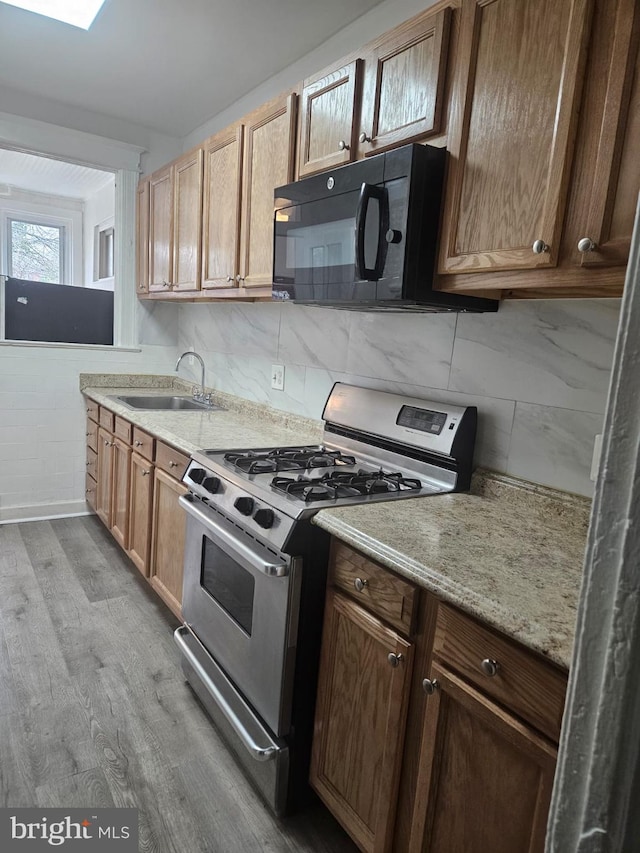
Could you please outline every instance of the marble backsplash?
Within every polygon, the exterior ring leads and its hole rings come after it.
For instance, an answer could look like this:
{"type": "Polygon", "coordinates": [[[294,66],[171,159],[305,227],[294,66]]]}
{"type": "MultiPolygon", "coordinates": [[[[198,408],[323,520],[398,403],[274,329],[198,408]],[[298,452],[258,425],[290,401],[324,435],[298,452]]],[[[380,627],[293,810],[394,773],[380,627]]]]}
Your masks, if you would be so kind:
{"type": "Polygon", "coordinates": [[[593,493],[589,475],[595,434],[601,432],[621,300],[598,300],[522,300],[505,302],[497,314],[431,314],[409,315],[352,312],[294,305],[250,304],[181,305],[179,309],[177,344],[183,350],[193,347],[205,358],[208,386],[307,417],[318,418],[334,381],[339,381],[477,407],[480,415],[475,464],[585,496],[593,493]],[[285,391],[271,390],[271,364],[285,364],[285,391]]]}

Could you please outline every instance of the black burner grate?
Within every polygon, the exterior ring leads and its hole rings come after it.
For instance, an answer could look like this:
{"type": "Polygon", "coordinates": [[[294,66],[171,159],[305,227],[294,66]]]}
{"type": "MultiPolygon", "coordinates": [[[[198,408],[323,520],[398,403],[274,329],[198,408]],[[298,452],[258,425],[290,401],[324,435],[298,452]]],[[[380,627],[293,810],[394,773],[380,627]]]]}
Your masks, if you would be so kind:
{"type": "Polygon", "coordinates": [[[381,469],[377,471],[368,471],[360,470],[356,473],[333,471],[319,477],[313,478],[302,476],[296,478],[277,476],[270,482],[273,488],[306,502],[333,500],[346,497],[365,496],[376,494],[419,490],[423,487],[420,480],[406,477],[396,472],[391,473],[381,469]]]}
{"type": "Polygon", "coordinates": [[[306,470],[316,468],[332,467],[340,465],[356,465],[355,457],[321,447],[311,448],[296,448],[276,449],[262,452],[248,451],[226,453],[224,457],[225,461],[233,465],[238,469],[248,474],[273,473],[284,471],[306,470]]]}

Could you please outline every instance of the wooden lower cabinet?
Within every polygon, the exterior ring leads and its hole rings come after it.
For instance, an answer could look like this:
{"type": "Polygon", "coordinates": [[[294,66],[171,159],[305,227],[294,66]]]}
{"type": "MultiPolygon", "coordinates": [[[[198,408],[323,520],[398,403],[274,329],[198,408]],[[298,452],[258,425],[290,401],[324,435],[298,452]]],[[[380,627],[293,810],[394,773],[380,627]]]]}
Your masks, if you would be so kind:
{"type": "Polygon", "coordinates": [[[154,476],[153,517],[152,527],[153,531],[150,566],[150,583],[177,617],[181,619],[181,607],[184,549],[186,518],[184,512],[178,503],[178,498],[187,492],[186,487],[162,470],[156,467],[154,476]]]}
{"type": "Polygon", "coordinates": [[[97,458],[96,514],[110,530],[112,518],[112,506],[113,452],[114,443],[113,434],[102,427],[98,428],[97,458]]]}
{"type": "Polygon", "coordinates": [[[386,851],[391,849],[406,716],[413,659],[413,646],[394,630],[341,593],[330,590],[327,599],[324,625],[310,781],[313,788],[361,848],[367,851],[386,851]]]}
{"type": "Polygon", "coordinates": [[[429,675],[435,691],[426,700],[416,800],[409,847],[410,853],[538,853],[543,853],[547,818],[557,756],[556,746],[441,665],[433,664],[429,675]]]}
{"type": "Polygon", "coordinates": [[[332,545],[323,633],[310,778],[311,785],[364,853],[542,853],[557,756],[557,746],[566,689],[566,673],[528,649],[423,590],[410,591],[411,583],[335,539],[332,545]],[[395,613],[396,628],[388,623],[395,613]]]}
{"type": "Polygon", "coordinates": [[[113,455],[111,521],[110,530],[117,542],[126,550],[128,546],[129,520],[129,502],[131,457],[132,453],[130,446],[120,439],[115,437],[112,448],[113,455]]]}
{"type": "Polygon", "coordinates": [[[149,574],[149,559],[151,543],[152,517],[152,505],[154,476],[153,465],[147,459],[134,452],[131,457],[131,465],[129,509],[129,535],[127,552],[131,560],[146,578],[149,574]]]}

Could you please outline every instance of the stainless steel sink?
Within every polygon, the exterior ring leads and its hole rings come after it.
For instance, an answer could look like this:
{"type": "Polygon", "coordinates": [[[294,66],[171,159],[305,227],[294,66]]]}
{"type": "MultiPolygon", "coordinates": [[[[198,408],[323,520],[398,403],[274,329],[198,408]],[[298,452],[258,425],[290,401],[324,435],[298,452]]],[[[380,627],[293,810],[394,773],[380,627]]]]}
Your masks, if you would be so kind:
{"type": "Polygon", "coordinates": [[[191,398],[182,396],[118,396],[113,398],[133,409],[175,411],[205,411],[222,410],[222,407],[199,402],[191,398]]]}

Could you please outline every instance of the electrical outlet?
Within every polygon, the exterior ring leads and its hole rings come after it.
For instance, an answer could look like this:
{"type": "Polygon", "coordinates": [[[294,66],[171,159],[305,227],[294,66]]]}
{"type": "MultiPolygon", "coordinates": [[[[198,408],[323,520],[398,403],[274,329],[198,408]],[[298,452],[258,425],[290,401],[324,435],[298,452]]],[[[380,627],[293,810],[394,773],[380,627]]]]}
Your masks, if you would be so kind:
{"type": "Polygon", "coordinates": [[[271,385],[272,389],[283,391],[284,389],[284,377],[285,369],[284,365],[273,364],[271,374],[271,385]]]}
{"type": "Polygon", "coordinates": [[[600,463],[602,447],[602,434],[595,435],[594,443],[591,467],[590,476],[591,481],[596,481],[600,463]]]}

